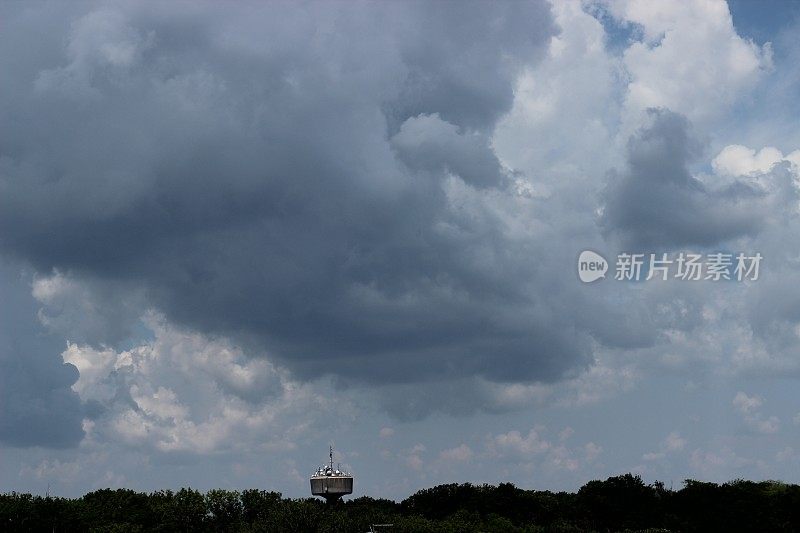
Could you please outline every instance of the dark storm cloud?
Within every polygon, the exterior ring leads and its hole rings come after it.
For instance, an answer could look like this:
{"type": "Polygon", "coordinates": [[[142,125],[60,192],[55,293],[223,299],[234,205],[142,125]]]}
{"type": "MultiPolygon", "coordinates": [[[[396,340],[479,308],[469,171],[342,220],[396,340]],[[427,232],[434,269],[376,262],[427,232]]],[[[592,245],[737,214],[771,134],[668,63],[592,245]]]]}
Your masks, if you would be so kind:
{"type": "Polygon", "coordinates": [[[514,79],[521,66],[537,61],[554,30],[545,2],[474,3],[442,3],[247,5],[235,10],[190,4],[98,9],[64,18],[64,14],[14,12],[2,37],[3,95],[0,111],[0,246],[47,274],[55,268],[78,279],[141,286],[148,302],[173,321],[208,333],[228,335],[268,351],[303,376],[332,372],[377,383],[477,374],[498,380],[554,380],[591,361],[591,331],[562,292],[563,264],[546,266],[547,244],[511,239],[500,219],[451,201],[448,190],[490,192],[513,199],[507,176],[487,140],[497,119],[512,103],[514,79]],[[51,28],[40,42],[40,27],[51,28]]]}
{"type": "Polygon", "coordinates": [[[764,191],[742,182],[735,182],[720,190],[710,191],[697,179],[691,175],[688,167],[692,160],[700,154],[700,145],[691,135],[688,121],[682,116],[668,110],[650,110],[650,123],[630,139],[627,149],[627,169],[618,176],[613,176],[604,196],[605,204],[601,224],[607,233],[620,239],[624,246],[637,250],[668,249],[683,246],[696,246],[709,247],[729,239],[758,232],[763,215],[757,201],[764,196],[764,191]]]}
{"type": "Polygon", "coordinates": [[[81,422],[83,415],[83,408],[76,392],[71,389],[78,377],[78,370],[70,364],[64,364],[59,355],[64,346],[56,339],[46,336],[36,320],[35,306],[31,296],[29,282],[14,274],[16,269],[0,262],[0,292],[2,299],[0,310],[0,425],[0,442],[13,446],[41,446],[58,448],[76,445],[83,437],[81,422]]]}
{"type": "Polygon", "coordinates": [[[486,136],[477,134],[459,134],[457,127],[441,120],[438,115],[421,115],[405,121],[396,135],[392,137],[391,142],[401,160],[411,169],[417,171],[428,171],[438,175],[444,172],[452,172],[469,184],[480,188],[502,185],[504,173],[498,160],[490,146],[489,140],[486,136]]]}
{"type": "Polygon", "coordinates": [[[548,5],[543,2],[504,2],[489,6],[479,0],[455,5],[444,2],[422,2],[411,4],[413,15],[400,21],[398,34],[403,41],[399,49],[406,73],[399,86],[400,96],[387,104],[389,124],[399,127],[407,117],[438,113],[444,121],[475,129],[490,129],[499,116],[508,110],[513,100],[513,86],[510,82],[520,62],[537,58],[554,29],[548,5]]]}

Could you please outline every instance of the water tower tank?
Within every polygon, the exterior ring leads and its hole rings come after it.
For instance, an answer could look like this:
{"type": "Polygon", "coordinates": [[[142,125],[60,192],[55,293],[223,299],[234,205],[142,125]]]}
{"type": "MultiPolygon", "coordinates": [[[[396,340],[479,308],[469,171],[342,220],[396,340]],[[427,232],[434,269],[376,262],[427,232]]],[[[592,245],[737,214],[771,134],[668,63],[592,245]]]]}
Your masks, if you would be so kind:
{"type": "Polygon", "coordinates": [[[332,448],[331,446],[329,455],[330,459],[329,465],[321,467],[311,476],[310,481],[312,495],[324,497],[328,503],[333,503],[340,499],[344,495],[351,494],[353,490],[353,476],[349,473],[343,472],[333,467],[333,457],[332,448]]]}

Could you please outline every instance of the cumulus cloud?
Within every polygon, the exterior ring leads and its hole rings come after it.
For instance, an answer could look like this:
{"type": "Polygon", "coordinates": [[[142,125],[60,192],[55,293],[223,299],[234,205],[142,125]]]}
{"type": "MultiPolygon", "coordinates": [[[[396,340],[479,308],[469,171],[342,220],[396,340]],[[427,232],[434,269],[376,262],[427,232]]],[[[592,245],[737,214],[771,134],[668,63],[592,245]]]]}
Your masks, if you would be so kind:
{"type": "Polygon", "coordinates": [[[514,430],[494,436],[489,443],[489,449],[491,452],[501,456],[508,455],[515,457],[525,458],[545,452],[551,448],[551,443],[543,438],[540,434],[544,428],[531,428],[527,435],[523,435],[520,431],[514,430]]]}
{"type": "Polygon", "coordinates": [[[665,107],[687,116],[695,122],[717,118],[758,82],[764,73],[772,68],[772,51],[770,43],[760,46],[739,36],[735,30],[727,3],[722,0],[703,0],[682,4],[663,2],[655,3],[644,0],[625,0],[606,3],[609,11],[624,23],[637,25],[642,37],[624,51],[624,64],[631,78],[626,97],[626,107],[640,111],[655,107],[665,107]]]}
{"type": "Polygon", "coordinates": [[[463,443],[455,448],[453,448],[442,450],[439,455],[439,458],[444,461],[453,462],[463,462],[468,461],[472,458],[474,454],[471,448],[467,445],[463,443]]]}
{"type": "Polygon", "coordinates": [[[412,470],[419,471],[425,466],[425,462],[422,456],[426,451],[426,447],[422,443],[417,443],[409,449],[404,452],[405,462],[406,466],[412,470]]]}
{"type": "MultiPolygon", "coordinates": [[[[153,341],[119,352],[109,348],[96,349],[86,345],[70,344],[63,354],[64,360],[77,367],[81,375],[73,387],[83,401],[93,406],[87,440],[116,443],[120,445],[169,452],[204,454],[234,449],[244,452],[260,449],[283,450],[294,448],[296,437],[303,434],[318,415],[330,414],[334,408],[346,409],[347,401],[339,401],[336,407],[327,405],[311,386],[293,382],[285,372],[263,359],[247,357],[240,348],[223,340],[210,339],[200,334],[182,331],[166,324],[162,317],[151,315],[145,320],[153,332],[153,341]]],[[[317,383],[317,392],[326,385],[317,383]]]]}
{"type": "MultiPolygon", "coordinates": [[[[578,404],[598,400],[608,391],[629,388],[636,375],[630,367],[591,366],[598,347],[627,348],[652,345],[664,326],[645,302],[630,296],[626,309],[580,290],[564,267],[574,261],[573,238],[600,243],[592,202],[586,202],[578,180],[551,199],[532,194],[544,180],[530,165],[558,166],[551,149],[560,110],[583,110],[559,132],[562,138],[589,118],[599,134],[596,154],[604,150],[619,111],[577,89],[576,79],[555,76],[565,60],[581,75],[598,75],[608,99],[620,88],[619,64],[605,52],[602,25],[573,2],[554,7],[559,33],[547,4],[532,2],[494,5],[471,4],[438,35],[429,26],[444,16],[441,7],[417,4],[366,7],[277,5],[222,12],[209,4],[179,11],[125,6],[69,13],[67,25],[40,13],[62,38],[38,42],[36,55],[7,80],[7,103],[0,112],[23,120],[0,161],[0,227],[18,229],[0,233],[0,248],[31,263],[40,272],[34,287],[43,322],[78,346],[118,353],[144,310],[154,307],[178,328],[231,338],[251,356],[269,357],[304,380],[334,372],[340,384],[389,385],[380,400],[393,415],[410,420],[437,410],[453,414],[518,408],[553,396],[547,384],[568,378],[578,404]],[[531,157],[508,140],[516,133],[545,151],[531,157]],[[499,119],[512,109],[502,128],[502,160],[493,138],[499,119]],[[374,21],[392,16],[392,30],[378,31],[374,21]],[[528,175],[508,165],[507,160],[522,163],[528,175]],[[406,388],[421,383],[414,396],[406,388]],[[39,142],[42,134],[59,141],[39,142]]],[[[741,209],[716,220],[735,201],[712,201],[685,168],[693,150],[683,121],[664,111],[629,146],[629,172],[609,189],[603,221],[609,234],[640,242],[683,242],[701,225],[710,240],[751,230],[757,223],[741,209]],[[674,219],[692,219],[664,227],[663,191],[673,191],[674,219]],[[653,177],[648,173],[673,155],[678,159],[653,177]]],[[[10,34],[21,42],[34,32],[10,34]]]]}
{"type": "MultiPolygon", "coordinates": [[[[4,6],[0,53],[7,75],[0,78],[0,252],[34,269],[21,283],[11,270],[1,272],[19,296],[4,308],[10,327],[0,333],[1,381],[0,441],[9,446],[79,446],[78,458],[40,449],[3,451],[36,483],[53,476],[82,483],[121,483],[159,461],[203,460],[212,482],[253,469],[253,457],[296,450],[301,439],[335,423],[381,443],[383,462],[398,458],[392,496],[405,496],[437,468],[490,459],[507,471],[564,484],[623,461],[613,438],[601,432],[588,438],[582,412],[623,392],[647,403],[655,375],[701,383],[708,372],[727,377],[754,374],[800,375],[800,320],[797,233],[797,154],[776,138],[752,148],[732,130],[713,159],[702,152],[711,126],[745,97],[771,66],[770,48],[738,37],[723,3],[706,1],[680,7],[636,1],[466,4],[456,16],[439,4],[272,4],[223,9],[211,4],[4,6]],[[728,247],[764,253],[766,269],[757,284],[580,284],[573,273],[577,251],[620,248],[728,247]],[[482,445],[460,417],[525,409],[565,415],[572,428],[550,436],[542,426],[491,433],[482,445]],[[415,442],[437,443],[452,427],[454,436],[434,452],[415,442]],[[430,441],[416,434],[436,412],[430,441]]],[[[741,393],[733,403],[751,438],[772,439],[790,430],[764,411],[761,397],[741,393]]],[[[711,445],[691,452],[688,467],[720,477],[751,464],[737,448],[711,445]]],[[[682,458],[696,435],[664,428],[667,437],[643,457],[653,467],[682,458]]],[[[301,463],[282,456],[273,467],[306,492],[301,463]]]]}
{"type": "Polygon", "coordinates": [[[131,337],[138,324],[144,300],[141,291],[124,283],[112,282],[108,280],[79,280],[56,271],[35,276],[31,285],[31,295],[41,306],[37,313],[39,321],[51,333],[63,336],[74,342],[102,345],[115,345],[131,337]]]}
{"type": "Polygon", "coordinates": [[[741,145],[728,145],[712,160],[712,167],[716,173],[728,176],[743,176],[769,172],[776,163],[787,161],[795,165],[800,165],[800,150],[796,150],[786,155],[776,148],[772,147],[764,147],[757,151],[741,145]]]}
{"type": "Polygon", "coordinates": [[[596,172],[602,172],[619,158],[615,140],[626,79],[623,64],[606,48],[608,37],[600,21],[583,9],[588,4],[575,0],[553,2],[553,14],[560,31],[551,38],[546,55],[540,64],[526,69],[518,83],[513,107],[499,123],[494,135],[494,143],[504,162],[516,169],[523,169],[534,194],[554,200],[567,194],[575,202],[581,201],[579,191],[586,195],[581,199],[588,203],[594,198],[588,193],[597,187],[596,172]]]}
{"type": "Polygon", "coordinates": [[[48,336],[36,320],[35,308],[31,300],[29,278],[16,275],[19,266],[0,262],[0,290],[3,300],[0,310],[0,365],[0,442],[12,446],[41,446],[51,448],[62,448],[74,446],[85,436],[81,423],[84,416],[84,408],[77,393],[71,388],[80,377],[74,366],[63,361],[59,354],[62,345],[58,339],[48,336]]]}
{"type": "MultiPolygon", "coordinates": [[[[64,40],[46,41],[47,62],[34,56],[6,82],[0,115],[18,126],[3,129],[0,220],[2,250],[32,263],[55,286],[64,275],[83,288],[38,286],[37,295],[48,307],[43,318],[54,326],[73,318],[55,311],[61,294],[90,301],[83,291],[105,284],[116,298],[155,308],[177,325],[230,337],[276,357],[298,375],[311,378],[333,371],[348,380],[376,383],[479,374],[494,379],[555,380],[590,361],[589,334],[555,303],[531,285],[552,283],[537,275],[529,253],[533,243],[495,213],[519,200],[506,169],[494,154],[489,137],[499,116],[511,107],[515,79],[525,66],[537,61],[555,30],[548,6],[542,2],[464,5],[455,24],[443,6],[422,4],[355,6],[278,4],[224,11],[212,5],[150,9],[122,5],[84,12],[78,5],[59,29],[64,40]],[[391,26],[374,22],[391,18],[391,26]]],[[[107,314],[76,341],[97,345],[124,337],[128,312],[107,314]]],[[[34,31],[14,33],[19,49],[34,31]]],[[[21,26],[31,21],[18,13],[21,26]]]]}
{"type": "Polygon", "coordinates": [[[766,416],[762,414],[761,409],[764,400],[758,396],[748,396],[745,392],[739,391],[734,398],[732,403],[741,415],[744,421],[750,429],[758,433],[767,434],[773,434],[778,432],[780,428],[780,421],[778,417],[774,416],[766,416]]]}
{"type": "Polygon", "coordinates": [[[677,431],[673,431],[663,440],[659,446],[659,451],[647,452],[641,457],[645,461],[655,461],[664,459],[668,454],[672,454],[683,451],[687,442],[685,438],[677,431]]]}
{"type": "Polygon", "coordinates": [[[490,436],[486,439],[485,455],[502,464],[511,464],[517,468],[528,472],[533,471],[546,472],[550,475],[577,474],[581,472],[586,475],[586,468],[592,466],[603,453],[603,447],[591,441],[581,445],[569,446],[564,442],[563,431],[557,436],[557,441],[546,437],[547,429],[543,426],[539,425],[532,428],[525,434],[517,430],[490,436]]]}
{"type": "Polygon", "coordinates": [[[421,115],[406,120],[401,126],[399,132],[391,138],[391,144],[405,164],[415,170],[429,171],[435,175],[444,172],[453,173],[469,184],[478,187],[483,187],[500,185],[504,178],[504,173],[487,137],[477,133],[459,132],[457,126],[444,121],[437,115],[421,115]]]}
{"type": "Polygon", "coordinates": [[[689,171],[689,163],[699,155],[700,147],[691,134],[687,120],[679,114],[666,110],[650,110],[650,123],[630,139],[627,149],[627,170],[614,177],[605,193],[605,204],[601,222],[608,233],[619,238],[624,245],[636,249],[648,249],[655,247],[670,249],[680,246],[694,246],[709,247],[730,239],[756,233],[760,228],[765,208],[766,191],[744,182],[736,182],[720,190],[710,190],[689,171]]]}
{"type": "Polygon", "coordinates": [[[719,450],[709,450],[697,449],[692,452],[690,458],[690,466],[697,474],[705,479],[720,481],[729,481],[728,474],[732,471],[740,472],[746,468],[750,468],[754,465],[755,461],[747,457],[742,456],[729,446],[723,446],[719,450]]]}
{"type": "Polygon", "coordinates": [[[664,446],[666,450],[671,452],[683,450],[686,444],[686,439],[681,436],[679,432],[671,432],[666,438],[664,442],[664,446]]]}

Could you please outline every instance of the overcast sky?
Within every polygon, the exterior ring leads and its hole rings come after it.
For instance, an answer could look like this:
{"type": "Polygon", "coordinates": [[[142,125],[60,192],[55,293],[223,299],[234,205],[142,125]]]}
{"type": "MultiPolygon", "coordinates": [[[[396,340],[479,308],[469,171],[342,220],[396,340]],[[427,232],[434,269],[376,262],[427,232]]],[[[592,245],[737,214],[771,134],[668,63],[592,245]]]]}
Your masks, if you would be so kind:
{"type": "Polygon", "coordinates": [[[96,488],[267,488],[295,497],[309,494],[308,475],[326,460],[328,443],[336,446],[336,460],[356,475],[355,494],[399,499],[434,483],[511,481],[525,488],[574,490],[588,480],[631,471],[679,487],[682,480],[777,479],[800,483],[800,279],[800,5],[793,2],[534,1],[525,2],[97,3],[2,3],[0,15],[0,489],[75,496],[96,488]],[[622,253],[762,255],[757,280],[615,280],[616,259],[622,253]],[[606,278],[583,284],[576,259],[584,249],[599,252],[609,263],[606,278]]]}

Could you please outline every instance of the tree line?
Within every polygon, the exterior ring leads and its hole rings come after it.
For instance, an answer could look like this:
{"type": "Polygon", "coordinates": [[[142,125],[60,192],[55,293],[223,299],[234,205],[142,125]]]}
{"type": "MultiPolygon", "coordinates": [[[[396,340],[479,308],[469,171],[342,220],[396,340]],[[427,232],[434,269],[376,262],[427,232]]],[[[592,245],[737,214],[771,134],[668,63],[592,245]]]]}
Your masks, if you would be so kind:
{"type": "Polygon", "coordinates": [[[647,484],[638,476],[626,474],[586,483],[577,493],[525,490],[506,482],[498,485],[446,484],[419,491],[399,503],[391,500],[361,497],[331,505],[314,498],[283,498],[280,493],[253,489],[240,491],[212,490],[204,493],[188,488],[143,493],[127,489],[104,489],[91,492],[79,498],[44,497],[12,492],[0,495],[0,531],[50,531],[159,532],[163,531],[276,532],[366,532],[378,524],[374,531],[431,532],[647,532],[742,531],[763,532],[800,531],[800,486],[772,481],[757,482],[741,480],[720,484],[687,480],[679,490],[667,489],[662,482],[647,484]]]}

